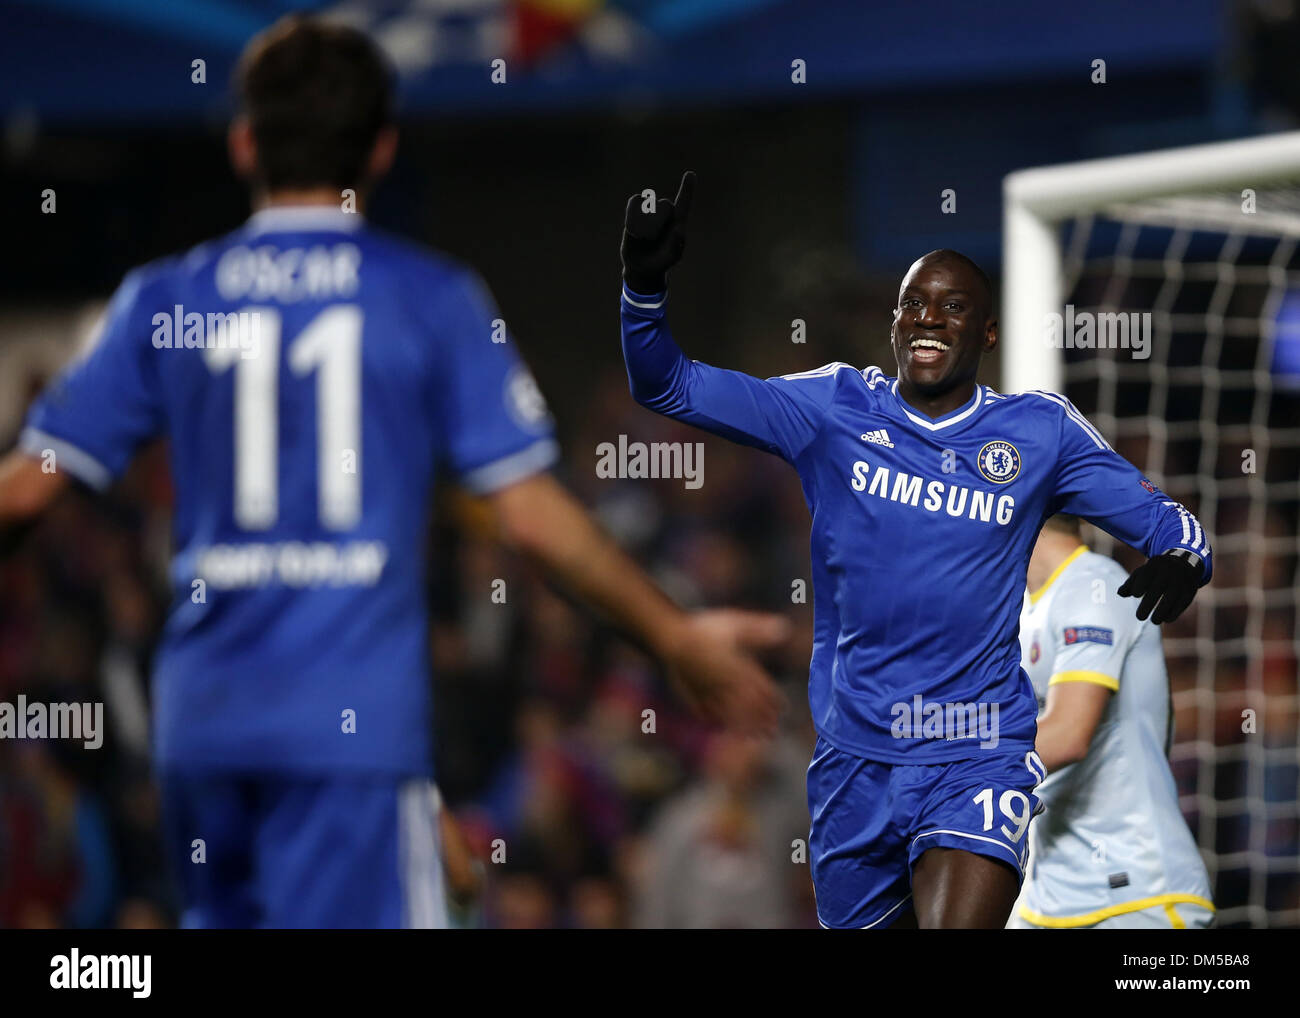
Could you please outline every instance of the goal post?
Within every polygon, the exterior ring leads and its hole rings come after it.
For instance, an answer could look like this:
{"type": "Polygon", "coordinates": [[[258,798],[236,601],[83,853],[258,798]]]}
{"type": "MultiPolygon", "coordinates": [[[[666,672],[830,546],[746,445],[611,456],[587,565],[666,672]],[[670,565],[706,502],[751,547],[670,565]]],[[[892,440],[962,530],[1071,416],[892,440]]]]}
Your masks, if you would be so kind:
{"type": "MultiPolygon", "coordinates": [[[[1162,631],[1173,708],[1174,736],[1170,757],[1183,811],[1208,866],[1221,926],[1300,926],[1300,641],[1300,132],[1021,170],[1004,178],[1002,392],[1045,389],[1066,394],[1126,459],[1203,521],[1217,551],[1215,577],[1185,614],[1162,631]],[[1141,325],[1142,349],[1115,341],[1120,320],[1128,329],[1141,325]]],[[[1098,530],[1089,539],[1095,549],[1134,566],[1140,557],[1098,530]]]]}
{"type": "Polygon", "coordinates": [[[1109,206],[1189,193],[1217,191],[1235,187],[1256,188],[1300,178],[1300,131],[1260,137],[1019,170],[1004,178],[1002,341],[1002,392],[1013,393],[1030,389],[1061,390],[1062,368],[1059,352],[1043,341],[1049,314],[1058,313],[1065,302],[1061,232],[1066,220],[1107,210],[1109,206]]]}

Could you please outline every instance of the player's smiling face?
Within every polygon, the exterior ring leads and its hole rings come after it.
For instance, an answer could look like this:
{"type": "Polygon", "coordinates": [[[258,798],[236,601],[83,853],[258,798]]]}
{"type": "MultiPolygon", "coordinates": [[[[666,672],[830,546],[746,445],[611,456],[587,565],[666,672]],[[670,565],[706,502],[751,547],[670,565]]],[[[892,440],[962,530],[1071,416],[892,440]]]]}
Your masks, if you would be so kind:
{"type": "Polygon", "coordinates": [[[964,385],[973,385],[981,356],[997,344],[996,324],[991,313],[990,298],[980,277],[968,266],[953,260],[931,259],[927,256],[915,262],[902,282],[891,333],[901,387],[923,397],[933,399],[964,385]]]}

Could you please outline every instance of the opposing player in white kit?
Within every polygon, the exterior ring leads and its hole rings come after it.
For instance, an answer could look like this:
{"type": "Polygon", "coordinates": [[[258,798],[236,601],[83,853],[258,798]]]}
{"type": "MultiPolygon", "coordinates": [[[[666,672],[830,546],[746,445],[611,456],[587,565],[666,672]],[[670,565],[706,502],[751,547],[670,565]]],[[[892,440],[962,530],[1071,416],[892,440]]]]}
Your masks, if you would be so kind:
{"type": "Polygon", "coordinates": [[[1158,627],[1135,617],[1131,600],[1116,595],[1127,574],[1115,561],[1088,550],[1081,542],[1077,517],[1054,516],[1044,526],[1030,560],[1026,599],[1019,626],[1023,666],[1031,680],[1040,708],[1036,749],[1049,774],[1036,791],[1048,806],[1030,828],[1029,868],[1008,928],[1204,928],[1213,924],[1214,912],[1206,870],[1181,812],[1167,754],[1173,737],[1169,686],[1158,627]]]}

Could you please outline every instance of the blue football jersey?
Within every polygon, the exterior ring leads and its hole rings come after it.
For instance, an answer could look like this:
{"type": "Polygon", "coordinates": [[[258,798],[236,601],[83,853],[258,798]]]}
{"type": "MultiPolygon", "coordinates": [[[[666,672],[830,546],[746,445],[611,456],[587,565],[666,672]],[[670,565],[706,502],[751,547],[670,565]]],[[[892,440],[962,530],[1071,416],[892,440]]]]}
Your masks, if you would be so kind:
{"type": "Polygon", "coordinates": [[[623,346],[632,392],[645,407],[777,455],[797,468],[812,518],[811,545],[815,624],[809,693],[815,729],[841,751],[880,761],[917,764],[962,760],[988,748],[1034,748],[1037,706],[1031,684],[1020,666],[1018,626],[1029,556],[1043,521],[1057,511],[1079,515],[1150,556],[1184,547],[1204,557],[1206,582],[1212,569],[1209,542],[1198,521],[1111,449],[1099,432],[1062,395],[1034,392],[1006,396],[980,384],[967,404],[937,419],[928,418],[899,397],[897,380],[872,367],[860,370],[844,363],[765,380],[686,359],[665,323],[665,295],[641,296],[624,291],[621,305],[623,346]]]}
{"type": "Polygon", "coordinates": [[[171,570],[174,598],[154,665],[154,749],[163,767],[253,771],[431,773],[431,694],[424,552],[434,471],[446,469],[474,492],[492,491],[550,466],[557,455],[549,414],[479,279],[461,265],[379,231],[334,208],[275,208],[256,213],[235,233],[130,273],[114,296],[94,345],[43,394],[30,412],[20,443],[31,454],[53,451],[57,465],[100,489],[110,483],[147,439],[166,436],[176,496],[171,570]]]}

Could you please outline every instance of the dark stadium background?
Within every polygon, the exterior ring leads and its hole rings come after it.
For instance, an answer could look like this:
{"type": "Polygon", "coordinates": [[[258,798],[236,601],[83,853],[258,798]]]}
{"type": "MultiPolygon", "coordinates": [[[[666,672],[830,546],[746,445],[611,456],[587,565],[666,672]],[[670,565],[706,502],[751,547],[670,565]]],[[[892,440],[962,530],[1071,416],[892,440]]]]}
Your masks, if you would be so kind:
{"type": "MultiPolygon", "coordinates": [[[[370,219],[467,260],[484,275],[551,405],[564,443],[563,477],[679,599],[692,604],[737,603],[785,611],[800,631],[778,669],[794,705],[782,738],[767,750],[711,732],[686,718],[649,663],[486,541],[481,509],[448,488],[432,525],[431,636],[438,681],[438,782],[480,853],[504,837],[507,863],[487,866],[489,890],[473,923],[509,926],[816,925],[806,865],[791,864],[791,841],[807,835],[802,780],[812,739],[804,694],[812,605],[790,604],[791,580],[808,577],[807,515],[795,476],[776,460],[667,423],[631,402],[618,346],[616,245],[626,196],[646,185],[667,190],[686,167],[700,174],[688,251],[673,284],[673,329],[691,356],[769,376],[841,359],[893,370],[886,339],[895,283],[912,258],[939,245],[959,248],[999,273],[1002,175],[1019,167],[1246,135],[1296,124],[1300,87],[1289,42],[1300,41],[1300,22],[1290,5],[1213,2],[1037,4],[794,2],[500,2],[348,4],[404,54],[401,149],[395,171],[374,196],[370,219]],[[595,446],[619,436],[705,442],[706,484],[597,479],[595,446]],[[492,85],[480,43],[485,25],[507,40],[508,84],[492,85]],[[632,40],[617,57],[592,55],[612,24],[632,40]],[[659,709],[657,736],[640,733],[643,707],[659,709]],[[508,579],[508,605],[488,600],[495,577],[508,579]],[[807,61],[807,85],[790,82],[791,59],[807,61]],[[957,214],[940,212],[942,189],[956,189],[957,214]],[[807,343],[790,342],[792,319],[806,321],[807,343]],[[1107,60],[1107,84],[1089,80],[1096,58],[1107,60]]],[[[236,227],[248,205],[224,158],[229,71],[243,41],[287,9],[329,6],[285,3],[131,4],[46,0],[9,5],[0,34],[1,187],[7,200],[0,267],[0,427],[11,444],[25,403],[89,328],[95,309],[130,267],[236,227]],[[196,58],[207,60],[207,84],[189,80],[196,58]],[[56,214],[39,210],[45,188],[57,193],[56,214]]],[[[106,700],[111,732],[103,750],[0,742],[0,926],[168,925],[177,919],[157,840],[157,802],[141,737],[143,676],[166,601],[161,581],[169,494],[164,457],[150,450],[108,498],[71,495],[0,566],[0,699],[106,700]]],[[[1277,909],[1300,905],[1294,874],[1268,889],[1277,909]]],[[[1239,835],[1229,823],[1205,850],[1231,852],[1239,835]]],[[[1244,896],[1245,887],[1225,879],[1215,889],[1221,905],[1244,896]]],[[[1300,852],[1293,824],[1275,848],[1284,856],[1300,852]]],[[[1222,727],[1231,739],[1240,704],[1229,702],[1222,727]]],[[[1182,771],[1179,790],[1193,791],[1194,768],[1182,771]]],[[[996,357],[982,380],[998,383],[996,357]]]]}

